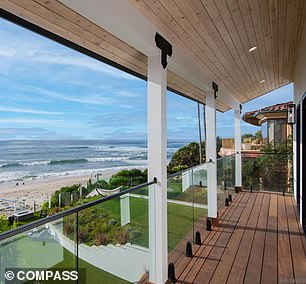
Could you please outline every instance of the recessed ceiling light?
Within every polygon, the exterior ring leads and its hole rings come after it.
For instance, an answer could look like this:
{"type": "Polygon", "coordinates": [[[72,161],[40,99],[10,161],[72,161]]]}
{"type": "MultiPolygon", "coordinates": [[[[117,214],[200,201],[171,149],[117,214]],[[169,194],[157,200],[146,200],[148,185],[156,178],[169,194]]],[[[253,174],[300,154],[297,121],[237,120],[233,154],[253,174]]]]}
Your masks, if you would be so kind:
{"type": "Polygon", "coordinates": [[[263,80],[259,81],[259,83],[264,83],[265,82],[264,78],[263,80]]]}
{"type": "Polygon", "coordinates": [[[247,51],[251,52],[257,49],[257,46],[254,46],[252,47],[247,51]]]}

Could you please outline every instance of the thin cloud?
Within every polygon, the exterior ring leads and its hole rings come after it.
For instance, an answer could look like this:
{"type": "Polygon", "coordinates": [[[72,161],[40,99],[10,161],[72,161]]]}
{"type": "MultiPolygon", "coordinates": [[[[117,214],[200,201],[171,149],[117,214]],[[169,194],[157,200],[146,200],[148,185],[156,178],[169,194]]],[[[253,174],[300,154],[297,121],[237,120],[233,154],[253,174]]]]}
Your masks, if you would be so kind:
{"type": "Polygon", "coordinates": [[[27,85],[23,85],[23,91],[25,91],[31,93],[35,93],[41,96],[47,97],[59,100],[67,101],[72,102],[84,104],[99,105],[112,105],[118,103],[118,100],[113,98],[106,97],[101,95],[89,95],[77,97],[69,94],[65,94],[53,91],[50,91],[44,88],[33,86],[27,85]]]}
{"type": "Polygon", "coordinates": [[[64,120],[41,119],[39,119],[19,118],[9,118],[5,119],[0,119],[0,124],[15,124],[20,125],[18,124],[25,125],[47,125],[51,127],[66,128],[66,127],[73,128],[80,128],[84,127],[84,124],[76,122],[68,122],[64,120]]]}
{"type": "Polygon", "coordinates": [[[20,108],[14,108],[4,107],[0,107],[0,111],[5,112],[22,113],[34,114],[47,115],[59,115],[64,114],[61,112],[46,111],[40,110],[30,109],[24,108],[26,109],[20,108]]]}
{"type": "Polygon", "coordinates": [[[39,94],[45,95],[52,98],[78,103],[85,104],[101,105],[114,104],[118,102],[117,100],[111,98],[103,97],[99,95],[89,95],[85,97],[76,97],[55,92],[46,90],[41,88],[35,88],[39,94]]]}
{"type": "Polygon", "coordinates": [[[31,63],[36,62],[48,64],[62,65],[71,66],[89,69],[96,72],[100,72],[113,77],[129,80],[136,80],[137,78],[125,72],[119,70],[104,63],[98,61],[89,57],[81,55],[71,55],[60,53],[56,50],[49,49],[49,50],[44,47],[43,51],[37,49],[37,47],[25,46],[21,45],[15,46],[10,46],[9,45],[0,47],[0,56],[13,58],[15,60],[30,60],[31,63]]]}
{"type": "Polygon", "coordinates": [[[7,118],[9,119],[0,119],[0,123],[8,123],[25,124],[32,124],[30,123],[37,124],[51,124],[63,122],[62,120],[55,120],[41,119],[37,119],[19,118],[11,118],[13,119],[7,118]]]}

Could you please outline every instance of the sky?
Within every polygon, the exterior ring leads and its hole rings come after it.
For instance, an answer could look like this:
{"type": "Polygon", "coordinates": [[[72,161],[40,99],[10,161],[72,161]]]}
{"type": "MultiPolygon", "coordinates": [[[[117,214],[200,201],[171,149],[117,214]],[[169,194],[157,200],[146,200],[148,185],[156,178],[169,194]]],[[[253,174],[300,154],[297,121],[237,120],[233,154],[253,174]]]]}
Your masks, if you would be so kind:
{"type": "MultiPolygon", "coordinates": [[[[40,139],[44,140],[57,139],[138,139],[145,140],[147,131],[147,95],[146,82],[140,79],[107,65],[0,18],[0,140],[19,139],[40,139]]],[[[167,135],[169,140],[176,140],[193,141],[198,139],[197,103],[167,91],[167,135]]],[[[247,103],[243,105],[243,112],[249,111],[273,104],[291,100],[293,95],[293,88],[291,84],[247,103]]],[[[234,136],[234,115],[232,110],[224,113],[217,112],[217,135],[226,138],[234,136]]],[[[250,125],[242,122],[242,133],[255,133],[259,128],[250,125]]]]}

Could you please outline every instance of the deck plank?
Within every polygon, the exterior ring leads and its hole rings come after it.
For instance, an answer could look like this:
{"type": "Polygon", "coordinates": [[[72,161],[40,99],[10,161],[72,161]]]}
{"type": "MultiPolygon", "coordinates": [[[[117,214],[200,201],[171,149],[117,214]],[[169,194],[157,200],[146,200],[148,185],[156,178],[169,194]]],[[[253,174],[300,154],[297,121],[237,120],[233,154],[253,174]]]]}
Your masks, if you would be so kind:
{"type": "Polygon", "coordinates": [[[287,215],[284,198],[283,196],[278,196],[278,280],[285,279],[293,279],[294,277],[293,269],[292,264],[292,258],[290,242],[290,238],[288,228],[287,215]]]}
{"type": "MultiPolygon", "coordinates": [[[[228,262],[229,262],[228,267],[232,264],[232,266],[229,273],[227,283],[242,283],[244,279],[245,272],[251,249],[258,219],[262,204],[263,194],[256,193],[256,199],[246,225],[244,228],[242,224],[242,226],[236,229],[228,246],[228,252],[230,248],[232,250],[222,258],[222,262],[218,263],[220,268],[228,262]]],[[[218,277],[218,271],[214,274],[218,277]]],[[[222,283],[221,281],[213,283],[222,283]]]]}
{"type": "Polygon", "coordinates": [[[248,267],[247,265],[244,281],[246,283],[260,283],[261,274],[262,266],[262,262],[265,244],[265,239],[267,223],[269,209],[270,203],[270,194],[264,194],[264,196],[260,214],[256,229],[251,251],[248,262],[248,267]]]}
{"type": "Polygon", "coordinates": [[[261,281],[263,283],[268,283],[270,284],[277,283],[277,258],[278,256],[277,245],[277,194],[271,194],[271,198],[269,210],[268,221],[266,233],[266,237],[264,254],[262,270],[261,281]]]}
{"type": "MultiPolygon", "coordinates": [[[[302,242],[304,248],[305,256],[306,258],[306,236],[304,234],[302,226],[298,225],[301,236],[302,242]]],[[[292,200],[294,211],[296,218],[296,220],[299,220],[300,217],[299,214],[296,204],[294,204],[294,200],[292,197],[291,201],[292,200]]]]}
{"type": "MultiPolygon", "coordinates": [[[[292,260],[295,280],[299,283],[300,282],[305,281],[306,277],[306,260],[305,253],[302,241],[303,235],[302,237],[299,228],[300,224],[299,224],[294,211],[295,209],[292,200],[289,198],[285,198],[285,203],[287,212],[287,216],[289,229],[290,241],[292,256],[292,260]]],[[[282,281],[290,280],[292,279],[278,279],[282,281]]]]}

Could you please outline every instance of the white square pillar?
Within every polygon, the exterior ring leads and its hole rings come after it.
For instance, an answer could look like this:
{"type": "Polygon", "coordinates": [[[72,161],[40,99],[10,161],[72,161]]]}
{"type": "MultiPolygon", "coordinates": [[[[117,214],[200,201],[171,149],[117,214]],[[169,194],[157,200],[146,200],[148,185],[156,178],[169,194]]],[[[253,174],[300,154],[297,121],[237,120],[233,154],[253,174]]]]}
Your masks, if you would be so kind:
{"type": "Polygon", "coordinates": [[[205,118],[206,124],[206,161],[208,162],[211,160],[209,167],[207,179],[208,209],[208,218],[217,218],[217,175],[217,170],[216,161],[217,157],[216,148],[216,115],[215,98],[213,94],[206,96],[206,109],[205,114],[206,120],[205,118]]]}
{"type": "Polygon", "coordinates": [[[120,196],[120,206],[121,222],[121,226],[123,226],[129,223],[130,223],[130,201],[129,194],[125,194],[125,195],[120,196]]]}
{"type": "Polygon", "coordinates": [[[148,180],[152,181],[155,176],[159,182],[149,187],[149,239],[150,261],[149,281],[153,283],[166,283],[168,276],[168,248],[167,235],[167,156],[166,151],[167,147],[166,138],[166,96],[167,70],[162,68],[161,61],[161,55],[159,51],[158,54],[148,57],[148,180]]]}
{"type": "Polygon", "coordinates": [[[235,186],[242,186],[242,171],[241,152],[241,116],[240,109],[238,110],[234,110],[235,130],[235,150],[236,154],[235,159],[235,186]]]}

